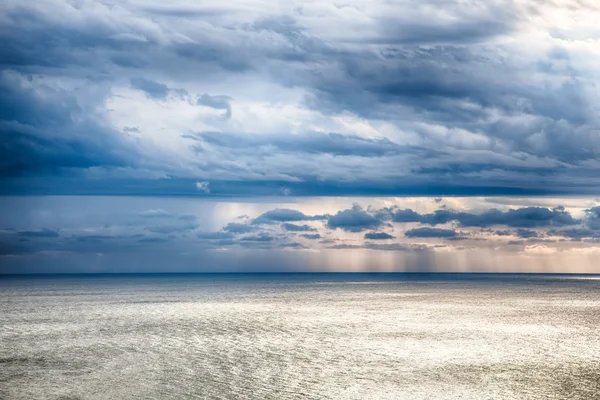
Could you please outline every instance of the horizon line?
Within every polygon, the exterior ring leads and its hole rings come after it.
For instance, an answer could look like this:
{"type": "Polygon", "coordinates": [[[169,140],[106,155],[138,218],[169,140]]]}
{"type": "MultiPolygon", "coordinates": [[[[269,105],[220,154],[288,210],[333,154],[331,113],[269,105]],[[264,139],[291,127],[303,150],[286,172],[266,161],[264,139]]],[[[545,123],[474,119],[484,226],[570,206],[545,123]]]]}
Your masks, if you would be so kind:
{"type": "Polygon", "coordinates": [[[152,275],[160,276],[169,275],[254,275],[258,276],[271,275],[372,275],[459,275],[506,276],[514,275],[547,276],[600,276],[600,273],[579,273],[557,272],[449,272],[413,271],[391,272],[363,271],[356,272],[334,271],[267,271],[247,272],[241,271],[219,272],[210,272],[205,272],[95,272],[39,273],[0,273],[0,279],[3,277],[41,277],[95,276],[129,276],[152,275]]]}

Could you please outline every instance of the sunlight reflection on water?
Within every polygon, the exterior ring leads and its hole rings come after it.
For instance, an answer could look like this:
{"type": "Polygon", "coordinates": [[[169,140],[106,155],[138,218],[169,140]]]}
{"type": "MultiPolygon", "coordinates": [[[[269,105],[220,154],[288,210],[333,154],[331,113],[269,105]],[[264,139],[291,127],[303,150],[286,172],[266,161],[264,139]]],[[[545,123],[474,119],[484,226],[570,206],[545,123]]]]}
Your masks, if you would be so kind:
{"type": "Polygon", "coordinates": [[[436,277],[357,279],[285,277],[219,278],[169,276],[165,277],[109,278],[20,279],[0,280],[0,399],[139,399],[153,398],[170,399],[193,398],[220,399],[449,399],[592,399],[600,393],[600,341],[596,332],[600,322],[600,282],[596,279],[513,277],[509,279],[483,279],[436,277]]]}

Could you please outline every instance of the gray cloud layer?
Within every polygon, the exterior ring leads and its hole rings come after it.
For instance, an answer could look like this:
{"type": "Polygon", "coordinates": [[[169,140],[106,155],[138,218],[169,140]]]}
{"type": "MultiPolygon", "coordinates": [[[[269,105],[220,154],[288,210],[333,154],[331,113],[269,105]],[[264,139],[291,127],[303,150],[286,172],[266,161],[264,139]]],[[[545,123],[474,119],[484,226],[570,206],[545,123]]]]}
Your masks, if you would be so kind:
{"type": "MultiPolygon", "coordinates": [[[[598,10],[582,2],[568,1],[563,5],[525,0],[512,2],[490,1],[476,7],[468,3],[428,1],[374,2],[368,7],[332,2],[274,9],[258,2],[250,13],[245,3],[231,2],[206,9],[193,2],[179,1],[160,9],[146,1],[122,2],[115,6],[97,2],[23,2],[11,0],[2,3],[0,66],[0,193],[155,194],[214,196],[278,195],[496,194],[599,193],[600,122],[597,111],[600,99],[594,88],[600,64],[597,52],[585,40],[596,36],[584,16],[598,16],[598,10]],[[127,116],[137,115],[141,126],[157,104],[166,109],[190,111],[170,114],[154,127],[122,126],[127,116]],[[552,14],[577,24],[552,25],[552,14]],[[198,192],[196,181],[209,182],[211,191],[198,192]],[[190,112],[199,114],[181,123],[190,112]],[[128,91],[143,93],[143,100],[128,91]]],[[[349,213],[333,219],[332,226],[352,231],[349,213]]],[[[478,224],[461,219],[460,224],[478,224]]]]}
{"type": "Polygon", "coordinates": [[[430,214],[419,214],[409,209],[392,211],[392,220],[395,222],[419,222],[424,224],[435,225],[444,224],[450,222],[457,222],[460,226],[471,227],[483,227],[504,225],[505,226],[521,228],[576,225],[579,222],[561,207],[550,209],[542,207],[526,207],[518,209],[511,209],[505,212],[495,209],[488,210],[482,213],[478,214],[463,212],[457,212],[444,209],[438,210],[430,214]]]}

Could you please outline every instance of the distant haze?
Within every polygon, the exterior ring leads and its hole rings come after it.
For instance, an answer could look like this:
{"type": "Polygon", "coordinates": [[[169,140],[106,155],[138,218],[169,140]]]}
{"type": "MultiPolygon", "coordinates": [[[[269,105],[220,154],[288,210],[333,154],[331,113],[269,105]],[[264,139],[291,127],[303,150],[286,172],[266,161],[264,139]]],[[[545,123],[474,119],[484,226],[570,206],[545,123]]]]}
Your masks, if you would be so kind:
{"type": "Polygon", "coordinates": [[[511,198],[507,197],[431,198],[256,198],[235,201],[160,197],[29,197],[0,197],[0,273],[107,272],[158,272],[361,271],[552,272],[579,273],[600,272],[600,210],[594,198],[511,198]]]}

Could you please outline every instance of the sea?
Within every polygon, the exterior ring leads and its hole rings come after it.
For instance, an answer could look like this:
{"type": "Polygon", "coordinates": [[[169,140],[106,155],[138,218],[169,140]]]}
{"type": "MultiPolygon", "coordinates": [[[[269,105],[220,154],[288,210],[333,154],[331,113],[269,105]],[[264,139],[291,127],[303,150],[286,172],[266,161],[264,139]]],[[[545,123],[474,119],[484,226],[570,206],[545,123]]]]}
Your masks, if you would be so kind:
{"type": "Polygon", "coordinates": [[[466,274],[323,274],[187,274],[0,276],[0,399],[424,399],[600,399],[600,275],[466,274]]]}

